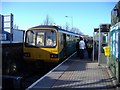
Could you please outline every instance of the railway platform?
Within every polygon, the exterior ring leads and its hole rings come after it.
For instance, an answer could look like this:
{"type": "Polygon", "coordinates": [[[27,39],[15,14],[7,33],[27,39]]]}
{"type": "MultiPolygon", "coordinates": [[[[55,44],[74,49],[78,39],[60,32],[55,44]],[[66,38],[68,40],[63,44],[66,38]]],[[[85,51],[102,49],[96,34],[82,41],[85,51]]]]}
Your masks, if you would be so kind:
{"type": "Polygon", "coordinates": [[[70,89],[74,90],[75,89],[79,89],[84,90],[84,89],[88,90],[89,89],[93,90],[93,89],[113,90],[119,90],[114,84],[113,82],[114,78],[112,77],[111,76],[107,67],[103,66],[98,66],[98,64],[95,60],[94,62],[86,58],[84,59],[78,59],[80,58],[75,56],[77,55],[73,54],[72,56],[68,58],[63,62],[49,72],[41,78],[35,82],[25,90],[37,89],[44,90],[44,89],[49,90],[56,89],[54,90],[62,89],[67,90],[65,89],[70,89]]]}

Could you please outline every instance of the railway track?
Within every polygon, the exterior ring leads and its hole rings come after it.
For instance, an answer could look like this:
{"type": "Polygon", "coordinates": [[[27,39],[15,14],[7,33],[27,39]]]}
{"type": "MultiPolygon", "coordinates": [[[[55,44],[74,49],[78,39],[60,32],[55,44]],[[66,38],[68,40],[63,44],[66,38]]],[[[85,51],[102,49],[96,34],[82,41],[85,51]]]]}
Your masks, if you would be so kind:
{"type": "Polygon", "coordinates": [[[8,90],[12,89],[13,90],[17,90],[19,87],[20,90],[24,90],[28,87],[34,82],[38,79],[45,75],[45,74],[55,67],[57,65],[53,65],[53,66],[46,67],[35,70],[31,70],[33,71],[28,70],[28,68],[23,72],[22,72],[15,76],[5,76],[7,75],[3,76],[2,83],[2,90],[8,90]]]}

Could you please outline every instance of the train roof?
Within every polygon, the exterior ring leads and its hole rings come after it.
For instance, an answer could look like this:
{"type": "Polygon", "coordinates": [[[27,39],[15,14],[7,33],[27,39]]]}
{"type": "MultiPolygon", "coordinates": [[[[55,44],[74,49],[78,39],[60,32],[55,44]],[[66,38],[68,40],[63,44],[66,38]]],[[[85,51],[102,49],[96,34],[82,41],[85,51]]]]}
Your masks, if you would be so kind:
{"type": "Polygon", "coordinates": [[[38,25],[40,26],[31,27],[34,28],[56,28],[56,29],[60,27],[57,26],[49,25],[38,25]]]}
{"type": "Polygon", "coordinates": [[[40,26],[31,27],[34,28],[55,28],[55,29],[60,31],[61,32],[68,34],[73,34],[77,36],[80,36],[80,34],[72,32],[73,31],[68,31],[64,29],[62,29],[62,28],[58,26],[48,25],[38,25],[40,26]]]}

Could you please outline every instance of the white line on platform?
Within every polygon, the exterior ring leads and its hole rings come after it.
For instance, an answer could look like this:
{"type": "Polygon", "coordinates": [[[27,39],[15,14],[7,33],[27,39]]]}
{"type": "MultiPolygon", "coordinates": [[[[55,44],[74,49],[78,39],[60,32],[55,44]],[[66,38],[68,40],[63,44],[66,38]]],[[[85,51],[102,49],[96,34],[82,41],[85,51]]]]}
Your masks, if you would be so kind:
{"type": "Polygon", "coordinates": [[[28,90],[34,86],[44,78],[47,76],[49,75],[47,74],[49,74],[61,65],[74,55],[76,52],[74,53],[61,63],[50,71],[42,77],[35,82],[26,89],[27,90],[28,90]]]}

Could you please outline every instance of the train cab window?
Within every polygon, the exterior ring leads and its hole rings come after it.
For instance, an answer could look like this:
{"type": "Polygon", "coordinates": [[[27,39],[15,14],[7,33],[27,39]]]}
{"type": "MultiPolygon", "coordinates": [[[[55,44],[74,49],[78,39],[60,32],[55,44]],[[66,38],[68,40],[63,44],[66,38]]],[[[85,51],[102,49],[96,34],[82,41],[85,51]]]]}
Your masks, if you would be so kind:
{"type": "Polygon", "coordinates": [[[26,32],[26,38],[25,45],[31,47],[31,46],[40,47],[55,47],[56,45],[56,32],[52,30],[30,30],[26,32]]]}
{"type": "Polygon", "coordinates": [[[35,46],[35,33],[32,31],[27,31],[27,35],[26,33],[27,37],[26,35],[27,39],[26,37],[26,43],[29,45],[35,46]]]}
{"type": "Polygon", "coordinates": [[[53,30],[49,31],[46,31],[46,46],[51,46],[49,47],[56,46],[56,35],[55,31],[51,31],[53,30]]]}
{"type": "Polygon", "coordinates": [[[44,46],[44,34],[46,34],[42,32],[38,32],[37,35],[37,39],[36,43],[37,41],[37,46],[44,46]]]}

